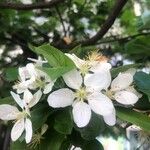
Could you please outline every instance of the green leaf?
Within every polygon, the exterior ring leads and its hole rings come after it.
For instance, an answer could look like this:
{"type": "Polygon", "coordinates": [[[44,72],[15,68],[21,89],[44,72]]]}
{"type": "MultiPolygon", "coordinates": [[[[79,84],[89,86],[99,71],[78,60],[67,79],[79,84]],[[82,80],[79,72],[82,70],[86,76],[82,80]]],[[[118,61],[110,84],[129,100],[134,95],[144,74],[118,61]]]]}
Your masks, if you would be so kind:
{"type": "Polygon", "coordinates": [[[30,45],[30,48],[35,52],[42,55],[47,59],[50,66],[54,68],[45,68],[47,67],[39,68],[48,74],[53,80],[61,76],[67,72],[75,68],[75,65],[71,59],[65,55],[65,54],[54,47],[53,47],[48,44],[44,44],[44,45],[38,47],[34,47],[30,45]]]}
{"type": "Polygon", "coordinates": [[[25,141],[21,142],[19,141],[15,141],[17,142],[11,142],[10,146],[10,150],[27,150],[27,147],[25,141]]]}
{"type": "Polygon", "coordinates": [[[117,107],[119,108],[116,108],[117,112],[117,116],[121,119],[128,122],[132,123],[138,126],[139,126],[146,131],[150,131],[150,117],[147,116],[141,113],[134,111],[133,110],[121,107],[117,107]]]}
{"type": "Polygon", "coordinates": [[[11,81],[15,81],[18,77],[18,72],[17,68],[7,68],[6,70],[5,68],[4,74],[6,75],[4,76],[6,80],[11,81]]]}
{"type": "Polygon", "coordinates": [[[126,53],[131,54],[137,54],[135,55],[140,54],[144,54],[148,56],[150,56],[150,51],[149,46],[150,48],[150,41],[149,43],[150,39],[150,36],[139,36],[141,37],[137,37],[137,38],[132,40],[128,42],[125,46],[126,53]]]}
{"type": "Polygon", "coordinates": [[[40,150],[60,150],[62,144],[65,139],[65,135],[59,133],[53,130],[49,130],[46,134],[44,139],[41,143],[39,147],[40,147],[40,150]]]}
{"type": "Polygon", "coordinates": [[[47,121],[48,116],[52,114],[53,113],[53,109],[52,111],[51,108],[46,105],[42,105],[40,104],[36,106],[32,112],[31,110],[31,119],[33,126],[33,130],[35,131],[40,128],[41,128],[43,124],[47,121]]]}
{"type": "Polygon", "coordinates": [[[1,99],[0,100],[0,104],[11,104],[9,105],[14,104],[14,101],[12,97],[6,97],[1,99]]]}
{"type": "Polygon", "coordinates": [[[50,76],[52,80],[56,79],[66,73],[66,72],[70,71],[70,67],[62,67],[48,68],[44,67],[39,69],[43,71],[46,73],[50,76]]]}
{"type": "Polygon", "coordinates": [[[70,108],[66,108],[66,109],[60,111],[62,112],[60,112],[55,116],[54,129],[59,132],[63,134],[71,134],[73,126],[73,121],[71,112],[70,108]]]}
{"type": "Polygon", "coordinates": [[[146,96],[147,94],[149,98],[150,94],[150,75],[140,71],[141,72],[137,72],[134,76],[134,80],[139,90],[146,94],[146,96]]]}
{"type": "Polygon", "coordinates": [[[104,123],[101,117],[98,115],[94,113],[92,113],[92,117],[89,123],[86,127],[82,128],[75,128],[81,133],[81,137],[86,140],[92,140],[96,138],[96,137],[100,135],[100,134],[104,129],[104,123]]]}
{"type": "Polygon", "coordinates": [[[30,46],[31,49],[38,54],[40,54],[44,56],[47,60],[50,65],[50,66],[54,67],[63,66],[61,67],[66,66],[71,68],[69,69],[73,69],[75,66],[72,60],[68,58],[65,54],[56,48],[52,46],[51,46],[48,44],[44,44],[44,45],[37,47],[30,46]]]}
{"type": "Polygon", "coordinates": [[[95,139],[96,140],[93,140],[85,142],[82,148],[84,150],[104,150],[103,146],[102,145],[99,141],[95,139]]]}
{"type": "Polygon", "coordinates": [[[136,68],[141,66],[143,64],[128,64],[130,65],[119,66],[121,67],[113,68],[111,69],[111,73],[112,77],[116,77],[120,72],[124,72],[131,68],[136,68]]]}

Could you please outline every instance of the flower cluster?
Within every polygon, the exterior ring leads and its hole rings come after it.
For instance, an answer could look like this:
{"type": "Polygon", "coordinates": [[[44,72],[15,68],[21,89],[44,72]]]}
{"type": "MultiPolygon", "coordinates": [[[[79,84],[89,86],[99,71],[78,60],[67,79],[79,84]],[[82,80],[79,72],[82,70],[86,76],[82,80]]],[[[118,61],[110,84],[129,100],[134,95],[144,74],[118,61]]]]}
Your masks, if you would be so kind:
{"type": "Polygon", "coordinates": [[[72,106],[73,119],[76,125],[80,128],[85,127],[89,122],[91,118],[92,111],[97,114],[102,116],[106,124],[111,126],[115,125],[116,121],[116,114],[114,105],[112,100],[114,100],[121,104],[126,105],[132,105],[136,103],[141,96],[133,87],[133,76],[135,73],[135,69],[130,69],[124,72],[120,73],[116,78],[112,80],[110,71],[111,67],[111,64],[107,62],[106,58],[100,55],[94,53],[85,60],[80,59],[76,55],[72,54],[66,54],[74,63],[76,66],[76,68],[62,75],[62,77],[66,85],[65,87],[52,91],[52,89],[56,80],[52,80],[46,73],[42,71],[39,67],[42,67],[44,63],[48,63],[39,59],[37,60],[33,59],[29,59],[34,63],[29,63],[24,67],[18,68],[19,76],[19,81],[12,88],[17,91],[15,93],[11,91],[12,96],[21,109],[20,112],[16,106],[5,104],[0,105],[0,119],[5,120],[15,120],[15,123],[12,129],[11,134],[12,141],[16,141],[22,134],[25,130],[25,137],[26,143],[30,142],[32,138],[32,126],[30,109],[37,104],[41,100],[42,94],[49,94],[47,99],[48,105],[54,108],[61,108],[69,106],[72,106]]]}

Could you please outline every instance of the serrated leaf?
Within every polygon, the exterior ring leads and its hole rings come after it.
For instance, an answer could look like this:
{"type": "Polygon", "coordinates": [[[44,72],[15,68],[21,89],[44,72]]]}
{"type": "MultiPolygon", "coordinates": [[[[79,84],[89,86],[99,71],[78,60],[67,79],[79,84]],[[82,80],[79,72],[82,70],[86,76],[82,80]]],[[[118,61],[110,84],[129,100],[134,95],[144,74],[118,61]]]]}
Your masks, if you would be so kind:
{"type": "Polygon", "coordinates": [[[133,110],[121,107],[117,107],[116,109],[117,115],[120,119],[131,123],[141,127],[142,129],[149,132],[150,130],[150,117],[147,117],[149,116],[143,114],[139,112],[137,112],[133,110]]]}

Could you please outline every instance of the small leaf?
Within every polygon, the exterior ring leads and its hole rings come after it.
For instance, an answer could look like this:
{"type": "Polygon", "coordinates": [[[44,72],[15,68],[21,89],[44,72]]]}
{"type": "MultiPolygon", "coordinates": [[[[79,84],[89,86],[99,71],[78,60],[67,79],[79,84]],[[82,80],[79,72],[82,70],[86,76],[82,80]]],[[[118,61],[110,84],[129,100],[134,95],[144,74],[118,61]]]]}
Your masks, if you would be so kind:
{"type": "Polygon", "coordinates": [[[117,116],[121,119],[128,122],[132,123],[138,126],[139,126],[146,131],[148,131],[149,133],[150,129],[150,117],[147,116],[141,113],[134,111],[133,110],[121,107],[117,107],[119,108],[116,108],[117,112],[117,116]]]}
{"type": "Polygon", "coordinates": [[[73,126],[73,122],[70,108],[67,108],[63,110],[56,115],[54,125],[54,129],[59,132],[63,134],[71,134],[73,126]]]}

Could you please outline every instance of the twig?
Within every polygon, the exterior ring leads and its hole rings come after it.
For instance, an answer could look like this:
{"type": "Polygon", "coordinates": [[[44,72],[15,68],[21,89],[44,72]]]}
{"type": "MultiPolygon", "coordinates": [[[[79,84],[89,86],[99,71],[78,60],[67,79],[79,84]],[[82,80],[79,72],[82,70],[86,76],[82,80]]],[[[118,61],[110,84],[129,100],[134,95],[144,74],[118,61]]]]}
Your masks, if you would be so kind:
{"type": "Polygon", "coordinates": [[[60,19],[60,21],[62,25],[64,33],[64,36],[68,35],[67,34],[67,30],[66,32],[64,21],[62,17],[58,7],[56,5],[55,9],[56,7],[56,11],[60,19]]]}

